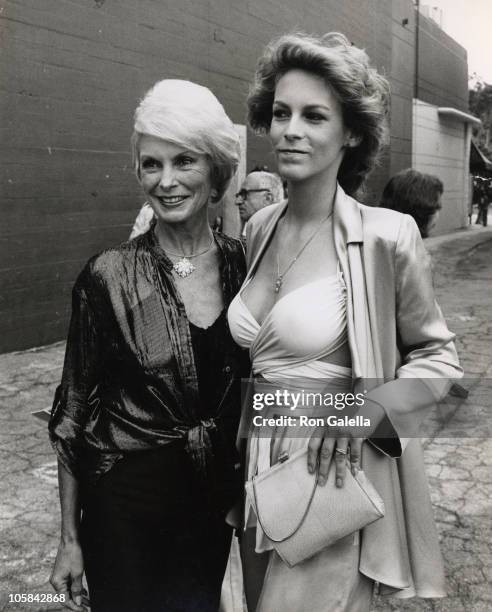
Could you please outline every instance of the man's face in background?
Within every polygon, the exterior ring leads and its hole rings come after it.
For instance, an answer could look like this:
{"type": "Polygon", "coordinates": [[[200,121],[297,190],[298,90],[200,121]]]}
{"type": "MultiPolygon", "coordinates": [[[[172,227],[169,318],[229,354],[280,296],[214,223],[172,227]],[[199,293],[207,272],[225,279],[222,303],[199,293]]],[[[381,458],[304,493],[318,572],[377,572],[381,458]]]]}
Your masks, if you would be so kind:
{"type": "Polygon", "coordinates": [[[270,189],[269,181],[259,173],[253,172],[247,176],[242,185],[240,190],[236,195],[236,204],[239,208],[239,214],[244,224],[255,212],[272,203],[272,195],[270,189]]]}

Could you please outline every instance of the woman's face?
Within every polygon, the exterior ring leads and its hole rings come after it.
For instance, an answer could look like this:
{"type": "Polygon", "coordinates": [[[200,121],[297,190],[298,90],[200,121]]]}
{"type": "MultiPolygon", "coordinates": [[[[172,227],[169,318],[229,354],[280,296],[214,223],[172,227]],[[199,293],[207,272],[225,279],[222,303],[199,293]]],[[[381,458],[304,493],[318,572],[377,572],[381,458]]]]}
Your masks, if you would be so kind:
{"type": "Polygon", "coordinates": [[[210,167],[205,155],[196,153],[178,145],[149,135],[141,135],[138,148],[141,185],[158,220],[167,223],[184,223],[198,216],[207,215],[207,207],[212,189],[210,177],[210,167]]]}
{"type": "Polygon", "coordinates": [[[282,176],[294,182],[332,174],[335,181],[344,153],[344,146],[351,134],[344,126],[341,106],[331,87],[320,77],[304,70],[292,69],[279,79],[275,91],[270,136],[277,157],[279,171],[282,176]]]}

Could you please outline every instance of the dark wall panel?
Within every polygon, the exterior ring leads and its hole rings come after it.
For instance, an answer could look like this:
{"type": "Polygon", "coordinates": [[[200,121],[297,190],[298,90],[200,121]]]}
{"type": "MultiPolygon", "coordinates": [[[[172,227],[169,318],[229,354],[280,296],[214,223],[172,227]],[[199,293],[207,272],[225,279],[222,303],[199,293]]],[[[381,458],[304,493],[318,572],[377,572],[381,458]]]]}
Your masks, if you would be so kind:
{"type": "MultiPolygon", "coordinates": [[[[2,223],[0,229],[0,351],[21,349],[58,340],[65,335],[70,305],[70,287],[85,261],[97,251],[125,239],[142,198],[132,170],[129,146],[133,111],[140,97],[156,80],[167,77],[191,79],[212,88],[236,123],[245,123],[245,98],[260,50],[272,37],[294,28],[319,33],[334,30],[342,31],[357,45],[365,47],[378,68],[391,74],[392,22],[390,0],[304,0],[189,0],[185,2],[166,0],[5,0],[0,2],[0,67],[1,109],[0,170],[2,223]]],[[[267,141],[249,135],[248,168],[258,163],[274,166],[267,141]]],[[[375,202],[389,172],[388,154],[368,186],[367,199],[375,202]]]]}
{"type": "Polygon", "coordinates": [[[412,103],[414,86],[415,64],[415,33],[416,29],[415,12],[411,0],[394,0],[392,7],[392,60],[390,78],[392,96],[391,105],[391,131],[390,135],[391,149],[389,174],[392,175],[401,170],[411,166],[412,162],[412,103]]]}
{"type": "Polygon", "coordinates": [[[418,88],[417,97],[423,101],[433,105],[453,107],[466,112],[468,111],[468,78],[467,55],[466,50],[440,28],[431,20],[421,15],[419,21],[419,34],[418,47],[419,51],[418,74],[418,88]]]}
{"type": "Polygon", "coordinates": [[[431,20],[419,14],[418,22],[419,26],[417,34],[417,15],[412,0],[392,0],[392,61],[390,79],[392,93],[390,175],[412,166],[412,106],[414,97],[438,106],[450,106],[466,111],[468,107],[467,66],[466,51],[431,20]],[[418,73],[416,74],[416,61],[418,61],[418,73]]]}

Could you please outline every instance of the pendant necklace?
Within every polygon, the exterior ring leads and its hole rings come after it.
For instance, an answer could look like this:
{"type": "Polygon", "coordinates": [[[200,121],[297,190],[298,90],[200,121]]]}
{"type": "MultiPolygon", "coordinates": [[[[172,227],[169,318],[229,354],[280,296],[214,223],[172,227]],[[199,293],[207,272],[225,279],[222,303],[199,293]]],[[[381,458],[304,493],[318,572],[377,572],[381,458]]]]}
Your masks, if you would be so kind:
{"type": "Polygon", "coordinates": [[[213,235],[210,244],[206,249],[198,253],[193,254],[189,255],[179,254],[173,253],[169,251],[166,251],[166,254],[176,257],[181,258],[173,264],[173,269],[176,274],[181,278],[185,278],[191,275],[196,269],[194,265],[190,260],[197,257],[202,255],[210,251],[214,243],[214,238],[213,235]]]}
{"type": "Polygon", "coordinates": [[[282,286],[285,277],[292,267],[296,262],[307,247],[312,241],[319,232],[326,221],[331,217],[333,213],[333,208],[328,216],[322,221],[301,248],[296,255],[282,272],[280,272],[280,267],[279,252],[277,249],[277,277],[275,282],[274,289],[275,293],[278,294],[282,286]]]}

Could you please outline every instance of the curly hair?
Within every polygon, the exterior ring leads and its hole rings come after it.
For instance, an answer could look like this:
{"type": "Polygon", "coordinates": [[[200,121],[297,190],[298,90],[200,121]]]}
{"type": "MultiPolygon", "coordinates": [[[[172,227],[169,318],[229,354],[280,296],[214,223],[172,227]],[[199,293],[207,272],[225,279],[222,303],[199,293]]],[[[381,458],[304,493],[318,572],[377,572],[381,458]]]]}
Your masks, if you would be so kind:
{"type": "Polygon", "coordinates": [[[321,37],[307,35],[303,33],[292,33],[280,37],[269,44],[258,63],[254,81],[247,100],[249,125],[258,133],[268,133],[270,129],[275,89],[279,79],[291,69],[301,69],[320,77],[331,86],[341,105],[344,125],[361,140],[357,146],[346,149],[338,174],[338,180],[346,192],[352,195],[362,186],[367,176],[376,165],[379,153],[386,136],[386,120],[389,108],[389,85],[387,80],[369,65],[369,59],[365,51],[352,45],[344,35],[339,33],[328,33],[321,37]]]}
{"type": "Polygon", "coordinates": [[[443,194],[443,183],[438,177],[411,169],[406,169],[394,175],[385,186],[382,196],[380,206],[411,215],[416,222],[422,237],[427,237],[429,221],[432,215],[441,208],[439,196],[443,194]]]}
{"type": "Polygon", "coordinates": [[[134,165],[137,176],[140,181],[139,148],[140,137],[145,134],[160,138],[174,143],[206,156],[210,165],[212,183],[217,193],[210,198],[214,202],[220,201],[237,169],[240,156],[239,138],[232,122],[216,97],[208,88],[189,81],[173,79],[166,79],[156,83],[145,95],[135,112],[134,130],[131,140],[134,165]]]}

